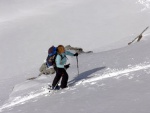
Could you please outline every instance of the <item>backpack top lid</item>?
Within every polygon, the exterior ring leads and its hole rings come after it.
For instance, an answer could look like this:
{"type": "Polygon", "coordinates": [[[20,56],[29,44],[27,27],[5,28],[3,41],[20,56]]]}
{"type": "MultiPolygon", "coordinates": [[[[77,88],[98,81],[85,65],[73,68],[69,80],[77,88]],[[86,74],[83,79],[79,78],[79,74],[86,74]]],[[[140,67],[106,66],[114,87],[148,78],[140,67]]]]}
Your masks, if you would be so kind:
{"type": "Polygon", "coordinates": [[[48,51],[48,55],[51,56],[57,53],[57,48],[53,46],[51,47],[50,47],[48,51]]]}

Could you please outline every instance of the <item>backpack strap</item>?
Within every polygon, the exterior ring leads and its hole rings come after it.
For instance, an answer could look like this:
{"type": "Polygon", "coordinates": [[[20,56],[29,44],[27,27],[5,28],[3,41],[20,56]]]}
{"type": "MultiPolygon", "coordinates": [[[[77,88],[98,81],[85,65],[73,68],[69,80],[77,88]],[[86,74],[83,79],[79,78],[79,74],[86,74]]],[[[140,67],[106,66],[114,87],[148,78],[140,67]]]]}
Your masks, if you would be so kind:
{"type": "Polygon", "coordinates": [[[57,53],[56,53],[54,57],[53,64],[54,69],[57,73],[57,68],[55,60],[56,60],[57,55],[60,55],[61,57],[61,61],[64,57],[63,56],[57,53]]]}
{"type": "Polygon", "coordinates": [[[64,55],[64,57],[63,56],[59,54],[61,56],[61,60],[64,58],[66,58],[68,59],[66,55],[64,55]]]}

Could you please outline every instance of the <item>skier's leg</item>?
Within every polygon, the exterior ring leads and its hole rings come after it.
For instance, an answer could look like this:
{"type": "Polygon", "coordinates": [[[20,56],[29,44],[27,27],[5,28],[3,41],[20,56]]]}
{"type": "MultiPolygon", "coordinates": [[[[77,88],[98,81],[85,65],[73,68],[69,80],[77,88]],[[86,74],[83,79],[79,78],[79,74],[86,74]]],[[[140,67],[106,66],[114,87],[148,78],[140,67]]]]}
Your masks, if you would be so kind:
{"type": "Polygon", "coordinates": [[[55,87],[58,83],[60,79],[62,74],[61,73],[59,69],[57,69],[56,75],[53,81],[52,86],[53,87],[55,87]]]}
{"type": "Polygon", "coordinates": [[[61,84],[61,88],[66,88],[67,86],[68,79],[68,75],[65,69],[64,68],[63,72],[61,84]]]}

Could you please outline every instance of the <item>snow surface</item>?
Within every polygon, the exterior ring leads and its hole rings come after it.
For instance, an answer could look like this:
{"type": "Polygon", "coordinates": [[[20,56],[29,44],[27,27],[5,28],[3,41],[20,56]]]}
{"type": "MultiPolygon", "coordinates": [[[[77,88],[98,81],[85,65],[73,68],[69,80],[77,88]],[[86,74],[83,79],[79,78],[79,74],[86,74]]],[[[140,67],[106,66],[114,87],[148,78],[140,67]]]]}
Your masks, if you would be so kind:
{"type": "Polygon", "coordinates": [[[149,50],[150,46],[150,28],[145,32],[142,39],[139,43],[135,43],[130,46],[126,45],[142,32],[146,27],[150,25],[150,0],[83,0],[35,0],[0,0],[0,78],[0,112],[5,113],[61,113],[125,113],[149,113],[150,99],[150,54],[149,50]],[[52,45],[59,45],[59,44],[75,46],[76,47],[81,47],[86,51],[93,49],[94,53],[79,55],[79,75],[78,75],[76,58],[70,56],[68,62],[72,63],[71,66],[67,71],[69,75],[69,87],[63,90],[51,92],[47,91],[48,84],[51,84],[55,75],[51,75],[47,76],[43,75],[34,80],[26,80],[27,78],[36,76],[40,73],[38,70],[45,59],[47,55],[47,49],[52,45]]]}

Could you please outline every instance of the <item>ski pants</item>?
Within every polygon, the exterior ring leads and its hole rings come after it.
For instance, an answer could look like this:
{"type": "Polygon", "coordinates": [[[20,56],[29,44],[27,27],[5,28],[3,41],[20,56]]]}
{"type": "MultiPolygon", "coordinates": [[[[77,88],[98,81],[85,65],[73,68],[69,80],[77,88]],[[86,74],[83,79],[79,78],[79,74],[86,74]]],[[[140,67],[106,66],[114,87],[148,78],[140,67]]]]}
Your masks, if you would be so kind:
{"type": "Polygon", "coordinates": [[[58,83],[60,80],[62,76],[61,85],[60,87],[62,88],[66,88],[67,86],[68,79],[68,75],[65,69],[63,68],[57,68],[56,75],[53,81],[52,87],[53,86],[54,87],[59,84],[58,83]]]}

